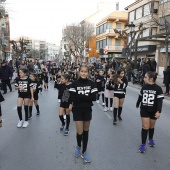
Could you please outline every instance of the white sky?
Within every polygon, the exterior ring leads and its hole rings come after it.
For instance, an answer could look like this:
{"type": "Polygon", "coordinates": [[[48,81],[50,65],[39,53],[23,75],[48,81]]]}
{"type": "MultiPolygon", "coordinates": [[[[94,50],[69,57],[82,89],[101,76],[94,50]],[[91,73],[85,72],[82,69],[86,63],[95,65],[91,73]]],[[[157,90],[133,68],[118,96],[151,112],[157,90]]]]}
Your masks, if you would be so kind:
{"type": "MultiPolygon", "coordinates": [[[[61,39],[62,31],[63,26],[70,23],[80,22],[84,19],[97,11],[97,3],[103,1],[109,1],[107,0],[6,0],[6,7],[9,12],[10,16],[11,38],[22,36],[26,36],[31,37],[35,39],[41,39],[56,43],[59,45],[61,39]]],[[[136,1],[134,0],[112,0],[112,2],[120,2],[120,8],[123,9],[127,6],[136,1]]]]}

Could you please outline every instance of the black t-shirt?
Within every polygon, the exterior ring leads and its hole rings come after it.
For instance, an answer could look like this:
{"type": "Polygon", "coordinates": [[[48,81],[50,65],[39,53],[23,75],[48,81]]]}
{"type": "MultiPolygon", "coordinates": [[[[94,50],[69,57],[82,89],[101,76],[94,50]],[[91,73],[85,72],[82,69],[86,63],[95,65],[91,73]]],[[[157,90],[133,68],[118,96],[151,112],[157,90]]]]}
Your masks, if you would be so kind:
{"type": "Polygon", "coordinates": [[[39,89],[41,86],[40,87],[40,82],[36,81],[31,81],[33,89],[35,94],[38,94],[39,93],[39,89]]]}
{"type": "Polygon", "coordinates": [[[127,78],[125,77],[124,77],[120,80],[124,82],[122,84],[118,83],[115,83],[114,93],[117,94],[126,94],[126,88],[128,84],[127,78]]]}
{"type": "Polygon", "coordinates": [[[20,86],[24,88],[24,90],[18,90],[18,94],[21,96],[29,96],[31,94],[30,89],[30,87],[34,86],[33,85],[30,79],[27,77],[26,79],[22,79],[20,78],[16,80],[15,87],[19,87],[20,86]]]}
{"type": "Polygon", "coordinates": [[[136,105],[139,106],[140,102],[141,104],[141,110],[143,110],[149,112],[157,112],[157,111],[161,112],[162,106],[162,101],[164,98],[163,92],[161,87],[156,84],[152,84],[152,85],[147,84],[143,86],[139,94],[139,97],[136,105]]]}

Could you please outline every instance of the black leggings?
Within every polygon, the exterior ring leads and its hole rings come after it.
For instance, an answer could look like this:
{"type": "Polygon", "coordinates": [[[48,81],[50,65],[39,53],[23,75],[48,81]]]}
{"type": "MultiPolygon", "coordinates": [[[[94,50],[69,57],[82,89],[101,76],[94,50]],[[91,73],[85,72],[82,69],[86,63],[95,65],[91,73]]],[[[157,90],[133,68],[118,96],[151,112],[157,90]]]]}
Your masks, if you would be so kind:
{"type": "MultiPolygon", "coordinates": [[[[110,107],[112,107],[113,103],[113,98],[110,98],[110,107]]],[[[107,108],[108,106],[108,98],[105,98],[106,106],[107,108]]]]}
{"type": "Polygon", "coordinates": [[[166,88],[166,92],[164,92],[169,94],[169,84],[165,84],[166,88]]]}

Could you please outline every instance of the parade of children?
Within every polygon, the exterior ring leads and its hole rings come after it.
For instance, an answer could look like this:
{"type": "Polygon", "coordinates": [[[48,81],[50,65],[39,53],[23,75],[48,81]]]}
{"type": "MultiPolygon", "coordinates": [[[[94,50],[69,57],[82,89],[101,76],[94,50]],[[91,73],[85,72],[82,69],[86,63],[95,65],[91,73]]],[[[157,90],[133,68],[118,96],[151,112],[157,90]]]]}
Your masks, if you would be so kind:
{"type": "MultiPolygon", "coordinates": [[[[52,93],[56,95],[51,99],[55,101],[55,109],[51,111],[56,114],[56,127],[53,128],[59,131],[60,136],[67,136],[63,138],[69,138],[74,128],[75,127],[74,135],[75,142],[74,140],[75,147],[72,155],[76,158],[74,159],[81,157],[85,163],[90,163],[92,160],[92,156],[88,149],[88,143],[93,136],[88,137],[91,130],[91,121],[97,121],[92,119],[97,107],[102,114],[106,114],[112,120],[109,120],[110,126],[115,129],[120,131],[124,123],[127,120],[128,114],[126,110],[127,105],[123,106],[126,101],[126,96],[128,84],[126,69],[123,64],[115,71],[113,65],[100,65],[81,62],[77,64],[68,62],[68,64],[59,64],[54,62],[49,68],[50,69],[41,68],[31,71],[26,68],[21,68],[18,70],[19,74],[15,81],[15,88],[18,92],[17,105],[17,111],[19,120],[16,128],[24,128],[22,129],[30,128],[31,124],[31,118],[35,117],[40,118],[45,114],[51,114],[50,112],[45,113],[42,108],[41,99],[49,102],[48,110],[54,108],[51,106],[52,100],[45,97],[51,95],[52,93]],[[24,115],[22,111],[22,106],[24,109],[24,115]],[[34,108],[36,112],[34,116],[34,108]],[[41,117],[40,114],[40,107],[41,109],[41,117]]],[[[156,145],[154,138],[156,120],[160,118],[162,110],[162,106],[164,97],[163,92],[161,87],[155,83],[157,78],[157,72],[147,71],[144,77],[144,83],[140,91],[139,96],[136,96],[136,108],[140,107],[141,127],[142,127],[141,134],[141,143],[139,149],[139,153],[145,153],[147,149],[146,142],[151,147],[155,147],[156,145]]],[[[2,127],[2,109],[0,104],[0,127],[2,127]]],[[[0,92],[0,102],[5,100],[0,92]]],[[[131,107],[135,108],[135,104],[131,107]]]]}

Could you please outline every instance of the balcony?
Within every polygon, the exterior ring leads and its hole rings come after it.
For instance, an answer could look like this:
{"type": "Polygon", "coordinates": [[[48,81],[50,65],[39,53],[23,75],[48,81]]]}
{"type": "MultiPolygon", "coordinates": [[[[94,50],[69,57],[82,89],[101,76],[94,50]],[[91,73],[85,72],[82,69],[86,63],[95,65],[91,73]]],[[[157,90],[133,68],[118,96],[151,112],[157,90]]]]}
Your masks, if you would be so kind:
{"type": "Polygon", "coordinates": [[[116,52],[114,51],[118,52],[122,52],[122,48],[123,50],[124,46],[115,46],[109,45],[105,48],[108,49],[108,52],[116,52]]]}

